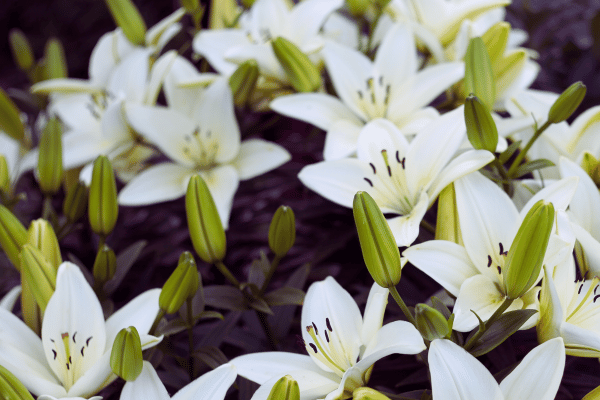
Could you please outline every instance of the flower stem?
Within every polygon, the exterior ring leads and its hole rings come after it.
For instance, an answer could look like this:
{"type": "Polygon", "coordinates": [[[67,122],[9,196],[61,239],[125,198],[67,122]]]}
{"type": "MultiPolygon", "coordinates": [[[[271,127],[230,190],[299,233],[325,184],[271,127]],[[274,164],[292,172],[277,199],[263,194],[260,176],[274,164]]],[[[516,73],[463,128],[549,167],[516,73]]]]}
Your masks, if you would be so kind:
{"type": "Polygon", "coordinates": [[[534,134],[530,139],[523,150],[519,153],[511,165],[508,171],[508,176],[513,178],[514,173],[525,157],[528,151],[541,134],[552,124],[547,120],[534,134]]]}
{"type": "Polygon", "coordinates": [[[192,306],[192,299],[191,297],[186,300],[187,304],[188,334],[188,344],[189,348],[188,365],[190,381],[193,381],[195,376],[194,371],[194,360],[193,356],[194,348],[194,341],[193,334],[194,320],[192,306]]]}
{"type": "Polygon", "coordinates": [[[402,299],[395,286],[390,286],[389,290],[392,295],[392,296],[399,306],[410,323],[411,322],[416,328],[416,322],[413,316],[408,308],[402,299]]]}
{"type": "Polygon", "coordinates": [[[240,288],[240,283],[235,277],[223,263],[222,261],[218,261],[214,264],[217,268],[226,279],[233,285],[238,288],[240,288]]]}
{"type": "Polygon", "coordinates": [[[273,260],[269,269],[266,275],[263,283],[260,289],[259,294],[261,296],[262,296],[267,288],[274,273],[274,272],[279,264],[279,263],[282,258],[281,256],[276,255],[273,260]]]}
{"type": "Polygon", "coordinates": [[[483,329],[480,328],[468,341],[463,348],[468,351],[473,347],[476,342],[491,326],[507,309],[513,303],[514,299],[506,298],[500,306],[488,320],[484,325],[483,329]]]}
{"type": "Polygon", "coordinates": [[[165,315],[166,314],[164,310],[160,309],[149,331],[150,336],[151,335],[154,335],[158,325],[160,321],[165,315]]]}

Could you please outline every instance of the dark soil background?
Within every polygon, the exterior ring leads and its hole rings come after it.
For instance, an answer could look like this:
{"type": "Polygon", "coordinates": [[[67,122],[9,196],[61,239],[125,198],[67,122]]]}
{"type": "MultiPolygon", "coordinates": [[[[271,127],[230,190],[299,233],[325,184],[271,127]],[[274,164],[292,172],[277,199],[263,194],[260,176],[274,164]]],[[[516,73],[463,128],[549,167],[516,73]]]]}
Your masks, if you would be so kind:
{"type": "MultiPolygon", "coordinates": [[[[228,250],[225,262],[240,280],[246,280],[250,264],[264,252],[271,258],[266,241],[270,218],[280,204],[290,205],[296,214],[297,243],[282,261],[269,288],[276,288],[291,282],[305,290],[311,282],[332,275],[364,306],[372,280],[363,264],[351,210],[337,206],[303,187],[296,176],[303,166],[320,160],[324,137],[322,132],[306,124],[269,114],[238,112],[243,137],[259,136],[284,146],[292,155],[292,161],[274,171],[241,184],[235,198],[227,237],[228,250]]],[[[600,0],[514,0],[507,18],[513,25],[529,32],[531,39],[524,45],[537,51],[542,69],[534,88],[559,92],[579,79],[588,86],[587,96],[578,112],[600,103],[600,0]]],[[[102,34],[115,28],[115,24],[102,0],[29,1],[3,0],[0,4],[0,86],[11,94],[25,112],[34,113],[34,109],[20,102],[21,90],[27,90],[27,78],[13,63],[7,41],[9,30],[20,28],[30,40],[37,58],[41,58],[46,40],[55,36],[64,44],[70,77],[87,78],[88,61],[93,47],[102,34]]],[[[162,286],[174,268],[181,252],[192,248],[188,235],[183,199],[147,207],[121,208],[117,228],[107,241],[117,253],[140,241],[146,241],[146,245],[113,298],[117,308],[146,289],[162,286]]],[[[197,325],[194,332],[198,350],[197,360],[212,366],[243,353],[271,350],[255,313],[220,310],[226,316],[224,321],[208,320],[197,325]]],[[[399,394],[428,387],[426,368],[410,356],[391,356],[377,363],[370,384],[387,392],[399,394]]],[[[569,357],[558,399],[578,399],[600,384],[600,367],[598,361],[569,357]]],[[[535,331],[518,333],[498,348],[481,359],[492,372],[502,376],[536,344],[535,331]]],[[[275,307],[276,317],[269,319],[278,335],[278,350],[304,352],[296,343],[296,334],[300,333],[299,307],[275,307]]],[[[97,246],[97,238],[83,222],[81,227],[61,242],[64,260],[74,257],[91,269],[97,246]]],[[[398,290],[410,306],[423,301],[439,290],[439,285],[409,265],[404,271],[398,290]]],[[[174,357],[160,358],[160,352],[155,352],[152,359],[161,365],[158,370],[170,393],[190,381],[185,366],[174,357]]],[[[24,224],[41,215],[41,197],[36,190],[34,178],[30,173],[21,179],[17,190],[27,194],[29,201],[20,203],[15,211],[24,224]]],[[[178,7],[177,1],[134,1],[150,27],[178,7]]],[[[17,283],[18,275],[0,254],[0,296],[17,283]]],[[[197,260],[205,286],[225,283],[223,277],[209,265],[197,260]]],[[[173,353],[186,357],[186,332],[169,337],[167,344],[173,353]]],[[[228,399],[249,399],[256,385],[238,378],[239,391],[231,390],[228,399]]],[[[106,399],[117,399],[123,382],[118,380],[100,393],[106,399]]],[[[399,308],[391,302],[386,315],[387,320],[402,318],[399,308]]],[[[197,361],[197,374],[208,370],[208,366],[197,361]]],[[[426,218],[435,223],[434,207],[426,218]]],[[[58,196],[54,205],[60,209],[62,199],[58,196]]],[[[419,240],[431,239],[425,232],[419,240]]]]}

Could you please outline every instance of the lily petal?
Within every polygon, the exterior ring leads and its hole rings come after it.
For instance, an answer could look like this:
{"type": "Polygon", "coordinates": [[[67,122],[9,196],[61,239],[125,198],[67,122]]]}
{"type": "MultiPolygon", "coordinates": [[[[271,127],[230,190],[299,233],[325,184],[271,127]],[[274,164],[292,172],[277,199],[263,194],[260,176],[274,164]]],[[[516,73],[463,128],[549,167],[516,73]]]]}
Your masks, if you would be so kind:
{"type": "Polygon", "coordinates": [[[339,120],[331,125],[326,135],[323,153],[323,156],[326,161],[339,159],[351,156],[355,154],[357,150],[357,144],[361,129],[363,127],[362,122],[355,123],[353,120],[346,119],[344,120],[339,120]]]}
{"type": "Polygon", "coordinates": [[[430,202],[426,192],[422,192],[417,202],[413,207],[409,214],[392,218],[387,220],[396,241],[396,244],[400,247],[405,246],[409,246],[417,239],[420,229],[420,224],[428,208],[429,202],[430,202]]]}
{"type": "Polygon", "coordinates": [[[223,400],[227,391],[237,376],[236,367],[231,363],[227,363],[201,376],[177,392],[172,398],[174,400],[223,400]]]}
{"type": "Polygon", "coordinates": [[[237,169],[240,180],[247,180],[272,170],[280,166],[290,160],[291,156],[289,152],[277,144],[260,139],[250,139],[242,142],[239,153],[235,159],[230,163],[237,169]]]}
{"type": "Polygon", "coordinates": [[[340,379],[332,373],[333,376],[328,376],[323,371],[317,372],[309,370],[298,369],[297,370],[282,372],[262,384],[252,397],[251,400],[266,400],[276,382],[285,375],[291,375],[293,379],[297,381],[300,391],[300,400],[308,400],[321,399],[331,392],[338,389],[340,385],[340,379]]]}
{"type": "Polygon", "coordinates": [[[299,44],[309,40],[318,34],[327,17],[335,10],[339,8],[343,5],[343,0],[306,0],[295,5],[290,12],[291,21],[293,21],[293,32],[299,44]]]}
{"type": "Polygon", "coordinates": [[[369,343],[378,330],[382,327],[383,319],[389,296],[389,289],[381,287],[376,283],[374,283],[371,288],[364,311],[361,339],[363,343],[369,343]]]}
{"type": "Polygon", "coordinates": [[[120,192],[118,198],[119,204],[127,206],[136,206],[152,204],[177,199],[185,194],[188,181],[190,177],[194,174],[195,170],[188,167],[172,163],[162,163],[149,168],[141,173],[129,182],[120,192]]]}
{"type": "Polygon", "coordinates": [[[227,229],[234,195],[239,185],[239,179],[237,171],[232,165],[223,165],[204,171],[199,171],[199,173],[206,183],[213,198],[224,228],[227,229]]]}
{"type": "Polygon", "coordinates": [[[0,301],[0,308],[3,308],[9,311],[13,309],[16,302],[16,301],[21,293],[21,286],[17,285],[10,290],[0,301]]]}
{"type": "Polygon", "coordinates": [[[107,348],[111,347],[118,332],[122,329],[133,325],[141,335],[148,333],[159,310],[158,299],[160,295],[161,289],[151,289],[139,295],[130,301],[123,307],[110,316],[106,321],[106,328],[107,348]]]}
{"type": "Polygon", "coordinates": [[[148,361],[144,361],[142,371],[138,378],[131,382],[126,382],[121,392],[120,400],[136,400],[140,399],[151,400],[169,400],[170,398],[166,389],[160,380],[153,366],[148,361]]]}

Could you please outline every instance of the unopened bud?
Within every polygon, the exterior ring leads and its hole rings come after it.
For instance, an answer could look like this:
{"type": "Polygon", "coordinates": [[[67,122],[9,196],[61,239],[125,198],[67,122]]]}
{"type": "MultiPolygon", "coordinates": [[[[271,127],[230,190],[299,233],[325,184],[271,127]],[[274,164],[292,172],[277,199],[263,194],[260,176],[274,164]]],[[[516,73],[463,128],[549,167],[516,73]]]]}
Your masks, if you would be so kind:
{"type": "Polygon", "coordinates": [[[12,373],[2,366],[0,366],[0,400],[34,400],[30,393],[26,388],[12,373]]]}
{"type": "Polygon", "coordinates": [[[28,232],[27,244],[29,244],[41,251],[45,259],[50,262],[54,269],[58,272],[58,268],[62,262],[62,259],[59,244],[57,237],[50,223],[44,219],[38,219],[31,222],[28,232]]]}
{"type": "Polygon", "coordinates": [[[282,37],[276,37],[271,43],[274,52],[295,90],[299,92],[313,92],[321,86],[321,75],[319,70],[311,60],[293,43],[282,37]]]}
{"type": "Polygon", "coordinates": [[[578,81],[569,86],[557,99],[551,107],[548,116],[548,121],[555,124],[564,121],[572,115],[578,107],[584,98],[586,93],[586,86],[580,81],[578,81]]]}
{"type": "Polygon", "coordinates": [[[68,75],[66,59],[63,46],[59,40],[55,38],[52,38],[47,41],[45,49],[44,68],[43,72],[45,80],[51,79],[66,78],[68,75]]]}
{"type": "Polygon", "coordinates": [[[424,339],[431,341],[441,338],[447,337],[451,332],[448,322],[442,313],[435,309],[423,303],[418,303],[415,308],[415,314],[416,326],[424,339]]]}
{"type": "Polygon", "coordinates": [[[39,147],[39,153],[37,169],[37,179],[42,192],[46,194],[55,194],[61,187],[63,175],[62,148],[62,128],[60,122],[56,117],[52,117],[47,123],[41,136],[39,147]]]}
{"type": "Polygon", "coordinates": [[[199,285],[199,280],[197,267],[193,255],[187,251],[181,254],[177,267],[165,283],[161,291],[159,298],[159,307],[168,314],[176,313],[181,307],[185,301],[193,297],[198,289],[199,285]]]}
{"type": "Polygon", "coordinates": [[[387,288],[397,285],[401,277],[401,261],[399,251],[396,242],[388,224],[383,214],[380,209],[372,198],[367,192],[360,191],[354,196],[353,207],[353,213],[364,260],[369,272],[376,283],[381,286],[387,288]]]}
{"type": "Polygon", "coordinates": [[[24,134],[24,127],[20,117],[19,109],[17,107],[2,88],[0,88],[0,130],[4,132],[14,139],[20,142],[22,141],[24,134]]]}
{"type": "Polygon", "coordinates": [[[28,232],[18,219],[4,206],[0,205],[0,245],[9,259],[18,271],[20,268],[19,254],[23,245],[27,242],[28,232]]]}
{"type": "Polygon", "coordinates": [[[494,68],[497,61],[503,58],[506,49],[511,28],[509,22],[501,21],[489,28],[481,37],[484,43],[490,58],[493,68],[494,68]]]}
{"type": "Polygon", "coordinates": [[[146,25],[135,5],[129,0],[105,0],[108,6],[115,22],[122,30],[126,38],[134,45],[142,45],[145,43],[146,25]]]}
{"type": "Polygon", "coordinates": [[[351,14],[356,17],[359,17],[364,15],[368,9],[371,2],[370,0],[346,0],[346,4],[351,14]]]}
{"type": "Polygon", "coordinates": [[[10,30],[9,37],[9,42],[14,60],[20,69],[24,71],[28,71],[32,68],[34,61],[34,55],[29,42],[25,34],[19,29],[15,28],[10,30]]]}
{"type": "Polygon", "coordinates": [[[272,219],[269,229],[269,233],[268,237],[270,249],[278,256],[281,257],[285,256],[295,242],[296,231],[295,226],[295,218],[292,208],[285,206],[280,206],[276,211],[272,219]]]}
{"type": "Polygon", "coordinates": [[[110,359],[110,365],[113,372],[126,381],[133,381],[141,374],[143,365],[143,360],[141,342],[137,329],[133,326],[120,330],[113,343],[110,359]]]}
{"type": "Polygon", "coordinates": [[[88,209],[89,219],[92,230],[97,234],[106,236],[114,229],[118,215],[118,209],[116,183],[113,170],[110,162],[106,156],[99,156],[95,161],[93,166],[92,179],[90,187],[88,209]]]}
{"type": "Polygon", "coordinates": [[[93,273],[96,286],[102,285],[113,277],[116,271],[116,257],[114,252],[111,248],[104,244],[98,251],[94,262],[93,269],[93,273]]]}
{"type": "Polygon", "coordinates": [[[29,244],[25,244],[20,254],[21,266],[21,273],[27,282],[32,294],[42,313],[43,314],[48,303],[56,288],[56,279],[57,271],[55,267],[47,260],[39,249],[29,244]]]}
{"type": "Polygon", "coordinates": [[[69,187],[65,200],[63,203],[63,213],[67,218],[68,222],[72,223],[78,221],[85,213],[88,201],[88,190],[85,184],[81,182],[77,182],[77,183],[69,187]]]}
{"type": "Polygon", "coordinates": [[[4,155],[0,154],[0,192],[8,195],[11,191],[10,173],[7,161],[4,155]]]}
{"type": "Polygon", "coordinates": [[[554,221],[554,204],[541,200],[534,204],[525,217],[508,252],[507,258],[505,262],[504,285],[505,294],[510,299],[516,299],[522,296],[537,283],[552,230],[554,221]]]}
{"type": "Polygon", "coordinates": [[[250,8],[254,4],[256,0],[241,0],[242,5],[246,8],[250,8]]]}
{"type": "Polygon", "coordinates": [[[244,62],[233,72],[229,79],[229,84],[233,94],[234,104],[239,107],[243,107],[245,105],[255,89],[259,74],[259,70],[257,62],[252,59],[244,62]]]}
{"type": "Polygon", "coordinates": [[[354,390],[352,398],[354,400],[390,400],[390,398],[384,395],[378,391],[374,389],[367,387],[360,387],[354,390]]]}
{"type": "Polygon", "coordinates": [[[199,0],[180,0],[181,7],[182,5],[188,14],[192,14],[198,10],[200,6],[199,0]]]}
{"type": "Polygon", "coordinates": [[[490,58],[484,43],[480,37],[474,37],[469,43],[465,57],[465,76],[464,83],[466,93],[474,93],[490,111],[493,108],[496,97],[496,86],[490,58]]]}
{"type": "Polygon", "coordinates": [[[490,111],[477,97],[472,94],[466,98],[464,109],[464,113],[468,139],[474,148],[480,150],[486,150],[491,152],[495,152],[498,142],[498,133],[497,128],[490,111]]]}
{"type": "Polygon", "coordinates": [[[208,263],[214,263],[224,259],[226,251],[226,238],[222,223],[212,196],[204,180],[198,175],[194,175],[190,180],[188,186],[185,199],[185,203],[188,226],[192,243],[196,252],[202,260],[208,263]]]}
{"type": "Polygon", "coordinates": [[[286,375],[277,381],[272,388],[267,400],[300,400],[300,394],[299,387],[297,381],[293,379],[291,375],[286,375]]]}

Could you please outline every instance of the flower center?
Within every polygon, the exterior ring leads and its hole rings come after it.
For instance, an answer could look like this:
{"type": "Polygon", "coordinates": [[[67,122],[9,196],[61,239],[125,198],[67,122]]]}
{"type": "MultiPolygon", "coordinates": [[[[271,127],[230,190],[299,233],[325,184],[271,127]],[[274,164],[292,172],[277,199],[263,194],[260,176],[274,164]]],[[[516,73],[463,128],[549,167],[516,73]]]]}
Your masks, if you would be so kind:
{"type": "MultiPolygon", "coordinates": [[[[588,319],[595,316],[600,311],[597,306],[600,305],[600,300],[597,305],[596,302],[600,297],[600,290],[598,290],[600,280],[597,276],[590,280],[577,282],[578,287],[577,294],[574,298],[571,304],[576,305],[565,320],[571,323],[583,327],[587,325],[586,323],[588,319]]],[[[596,328],[594,323],[593,329],[596,328]]]]}
{"type": "Polygon", "coordinates": [[[381,153],[383,164],[378,163],[378,167],[373,163],[369,163],[374,175],[362,178],[373,188],[372,196],[377,198],[377,202],[380,207],[385,207],[397,210],[398,214],[403,215],[409,214],[417,203],[418,195],[411,199],[406,180],[406,175],[405,171],[406,163],[406,158],[401,156],[399,151],[395,151],[395,154],[390,158],[386,149],[382,149],[381,153]]]}
{"type": "Polygon", "coordinates": [[[504,247],[501,241],[498,243],[499,251],[498,255],[494,254],[488,254],[487,263],[487,267],[495,278],[499,281],[501,288],[503,285],[503,281],[502,268],[504,267],[506,256],[508,255],[508,251],[504,247]]]}
{"type": "Polygon", "coordinates": [[[356,363],[351,361],[345,351],[344,347],[339,339],[338,335],[334,333],[330,321],[326,318],[326,328],[320,332],[314,322],[310,325],[305,327],[313,342],[302,341],[308,353],[311,354],[335,373],[341,377],[343,376],[345,371],[356,363]]]}
{"type": "Polygon", "coordinates": [[[391,88],[390,84],[386,83],[383,76],[379,76],[377,80],[373,77],[368,78],[366,81],[366,86],[365,90],[357,90],[358,100],[361,109],[363,110],[370,120],[378,118],[385,118],[387,111],[391,88]]]}
{"type": "Polygon", "coordinates": [[[83,366],[86,355],[86,351],[94,337],[83,338],[78,336],[76,331],[71,335],[66,332],[61,334],[61,340],[49,339],[52,343],[53,362],[60,366],[55,370],[59,371],[58,376],[67,392],[79,378],[84,374],[87,369],[83,366]]]}
{"type": "Polygon", "coordinates": [[[183,148],[183,152],[189,159],[193,161],[197,169],[202,170],[209,170],[217,165],[216,161],[215,161],[219,147],[218,141],[213,138],[210,129],[203,134],[199,127],[190,135],[184,136],[185,144],[183,148]]]}

